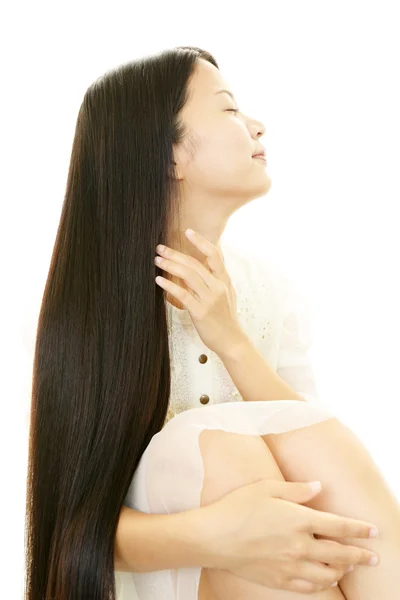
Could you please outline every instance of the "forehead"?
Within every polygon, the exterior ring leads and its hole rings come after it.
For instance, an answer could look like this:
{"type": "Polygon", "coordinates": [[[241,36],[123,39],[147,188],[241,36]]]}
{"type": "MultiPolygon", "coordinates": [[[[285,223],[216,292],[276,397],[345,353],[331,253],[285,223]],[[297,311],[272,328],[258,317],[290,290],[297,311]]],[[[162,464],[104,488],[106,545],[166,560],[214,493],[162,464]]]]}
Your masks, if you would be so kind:
{"type": "Polygon", "coordinates": [[[207,100],[211,102],[215,102],[219,100],[227,99],[229,97],[228,93],[220,92],[220,90],[225,90],[231,92],[229,83],[223,77],[220,70],[210,63],[200,58],[197,62],[195,72],[189,86],[190,90],[190,99],[194,102],[203,102],[207,100]]]}

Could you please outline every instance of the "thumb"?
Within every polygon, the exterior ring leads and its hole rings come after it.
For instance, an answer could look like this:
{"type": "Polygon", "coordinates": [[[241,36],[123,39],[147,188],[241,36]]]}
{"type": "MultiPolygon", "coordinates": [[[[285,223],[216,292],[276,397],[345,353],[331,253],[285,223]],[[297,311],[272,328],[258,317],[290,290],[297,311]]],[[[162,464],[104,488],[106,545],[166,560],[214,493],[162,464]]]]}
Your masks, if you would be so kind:
{"type": "MultiPolygon", "coordinates": [[[[307,502],[321,492],[321,482],[317,481],[311,482],[295,482],[277,481],[269,486],[269,491],[272,497],[279,498],[290,501],[300,503],[307,502]]],[[[269,481],[270,485],[273,482],[269,481]]]]}

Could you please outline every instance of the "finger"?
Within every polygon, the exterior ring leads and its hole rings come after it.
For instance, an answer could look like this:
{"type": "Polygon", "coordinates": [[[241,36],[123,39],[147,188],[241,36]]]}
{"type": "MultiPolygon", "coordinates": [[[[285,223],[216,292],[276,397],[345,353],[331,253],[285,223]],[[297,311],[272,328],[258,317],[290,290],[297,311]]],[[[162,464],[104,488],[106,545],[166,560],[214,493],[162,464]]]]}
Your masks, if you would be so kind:
{"type": "Polygon", "coordinates": [[[351,571],[354,570],[354,565],[341,564],[332,562],[329,563],[322,560],[319,560],[315,562],[319,562],[324,565],[329,567],[342,573],[341,577],[342,576],[351,571]]]}
{"type": "Polygon", "coordinates": [[[219,248],[199,233],[188,228],[185,232],[186,237],[207,257],[207,261],[212,273],[220,280],[227,284],[229,283],[222,253],[219,248]]]}
{"type": "Polygon", "coordinates": [[[342,573],[338,580],[349,572],[354,570],[354,565],[343,564],[335,563],[328,563],[327,567],[328,566],[342,573]]]}
{"type": "Polygon", "coordinates": [[[188,287],[197,295],[201,302],[207,301],[211,291],[202,278],[195,270],[187,266],[188,265],[179,264],[170,260],[164,259],[160,259],[160,257],[156,257],[155,262],[159,268],[184,280],[188,287]]]}
{"type": "Polygon", "coordinates": [[[215,289],[215,276],[203,265],[195,258],[165,246],[161,250],[160,246],[157,246],[157,252],[160,254],[163,261],[167,261],[168,260],[179,265],[182,265],[195,271],[203,280],[209,289],[215,289]]]}
{"type": "Polygon", "coordinates": [[[155,279],[156,283],[162,288],[169,292],[172,296],[179,300],[189,311],[192,314],[196,314],[200,307],[199,301],[192,295],[190,291],[184,289],[173,282],[161,276],[157,276],[155,279]]]}
{"type": "Polygon", "coordinates": [[[344,571],[335,569],[317,562],[305,561],[298,561],[296,564],[296,577],[307,581],[323,588],[327,588],[333,583],[341,579],[344,571]]]}
{"type": "Polygon", "coordinates": [[[325,536],[338,537],[369,538],[371,529],[375,529],[375,526],[369,523],[354,519],[341,517],[334,514],[333,513],[323,512],[313,509],[308,509],[312,511],[311,521],[307,525],[306,532],[325,536]]]}
{"type": "Polygon", "coordinates": [[[300,593],[307,594],[314,594],[321,591],[325,589],[320,585],[301,579],[297,578],[288,581],[281,585],[279,589],[300,593]]]}
{"type": "Polygon", "coordinates": [[[364,565],[368,564],[371,557],[375,556],[374,553],[366,549],[353,546],[344,545],[335,541],[318,539],[318,540],[311,541],[307,547],[307,558],[325,563],[341,565],[346,568],[351,565],[364,565]]]}

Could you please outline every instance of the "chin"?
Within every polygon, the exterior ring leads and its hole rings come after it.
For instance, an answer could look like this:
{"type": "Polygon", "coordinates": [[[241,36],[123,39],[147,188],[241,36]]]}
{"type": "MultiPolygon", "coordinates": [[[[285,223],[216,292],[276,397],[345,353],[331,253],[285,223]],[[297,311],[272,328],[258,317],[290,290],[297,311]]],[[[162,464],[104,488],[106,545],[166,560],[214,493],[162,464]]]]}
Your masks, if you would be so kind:
{"type": "Polygon", "coordinates": [[[263,182],[261,185],[253,186],[244,200],[241,204],[241,207],[259,198],[261,198],[267,195],[269,190],[271,186],[271,181],[269,178],[268,181],[263,182]]]}
{"type": "Polygon", "coordinates": [[[266,172],[264,178],[260,178],[260,182],[257,182],[257,186],[253,186],[256,188],[257,192],[257,197],[260,196],[267,194],[269,190],[271,187],[272,183],[271,179],[267,173],[266,172]]]}

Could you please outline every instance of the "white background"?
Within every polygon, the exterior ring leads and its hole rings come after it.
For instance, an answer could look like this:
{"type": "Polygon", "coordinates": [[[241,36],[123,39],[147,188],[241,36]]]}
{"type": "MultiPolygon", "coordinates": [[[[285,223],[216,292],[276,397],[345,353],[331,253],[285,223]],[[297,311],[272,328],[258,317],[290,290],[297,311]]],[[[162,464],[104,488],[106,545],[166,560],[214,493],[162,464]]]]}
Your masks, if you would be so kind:
{"type": "Polygon", "coordinates": [[[235,242],[271,257],[300,285],[312,302],[315,341],[311,353],[320,395],[335,408],[338,417],[353,429],[369,449],[393,491],[400,499],[399,370],[399,190],[400,128],[398,2],[304,1],[243,3],[222,2],[110,3],[15,3],[2,14],[1,171],[1,289],[2,477],[2,597],[22,599],[27,423],[36,322],[62,205],[77,114],[86,88],[106,70],[121,63],[180,44],[197,45],[213,53],[243,112],[263,121],[267,131],[260,141],[266,148],[272,185],[268,194],[244,207],[231,218],[226,232],[235,242]]]}

